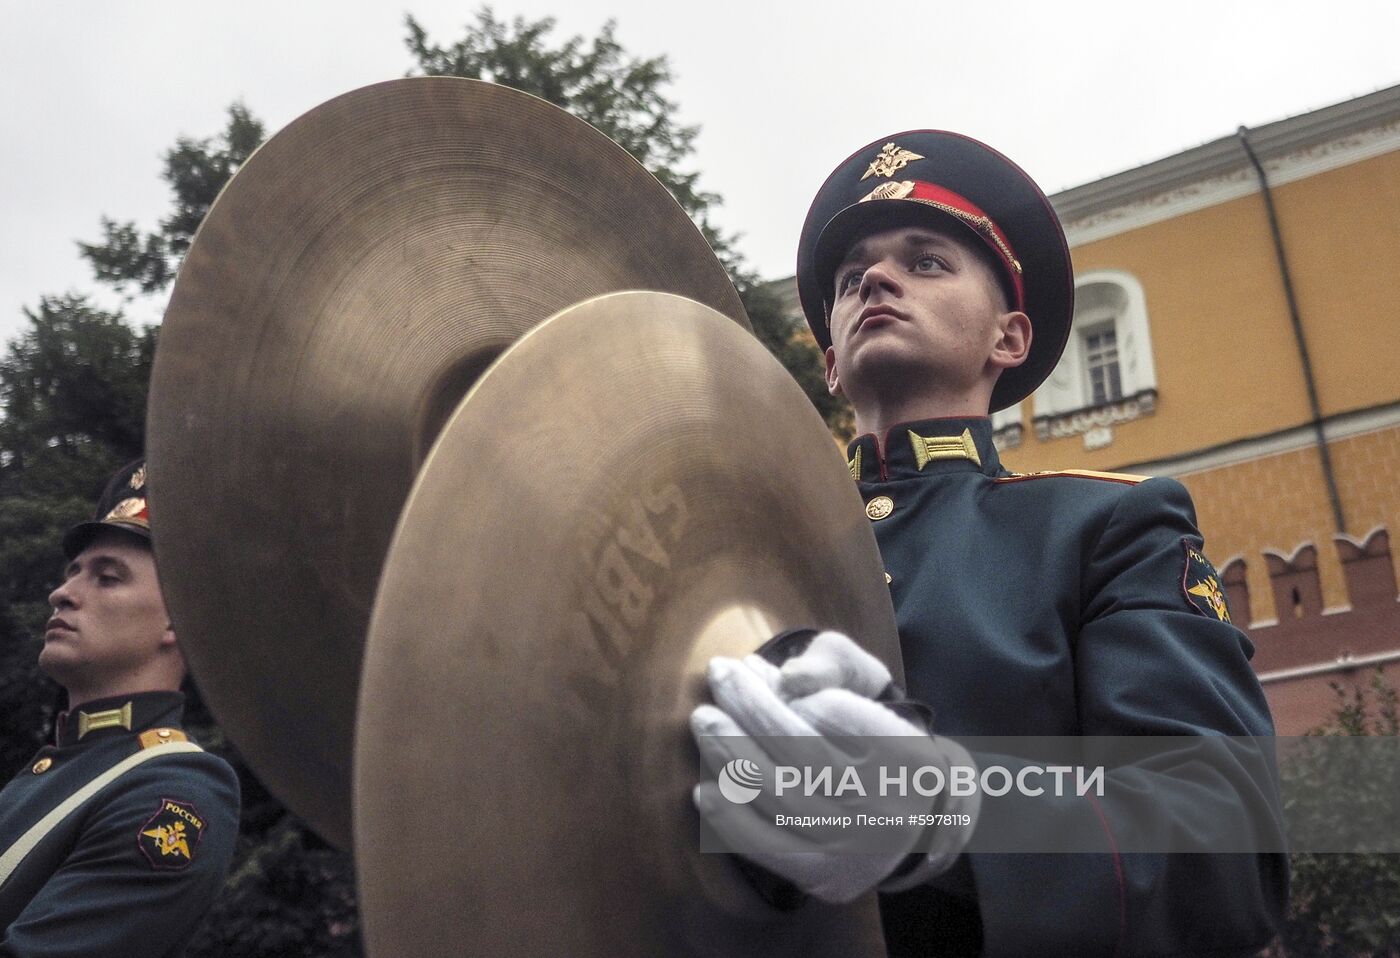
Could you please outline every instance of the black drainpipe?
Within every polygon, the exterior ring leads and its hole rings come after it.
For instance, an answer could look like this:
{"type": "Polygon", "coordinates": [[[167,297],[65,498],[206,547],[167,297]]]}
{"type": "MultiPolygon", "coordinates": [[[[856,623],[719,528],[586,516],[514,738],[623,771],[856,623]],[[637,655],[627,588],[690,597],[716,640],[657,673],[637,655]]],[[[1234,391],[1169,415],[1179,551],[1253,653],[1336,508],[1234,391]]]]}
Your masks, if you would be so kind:
{"type": "Polygon", "coordinates": [[[1295,339],[1302,365],[1312,417],[1312,423],[1337,533],[1345,533],[1346,527],[1343,510],[1324,433],[1322,416],[1311,362],[1305,339],[1298,307],[1271,191],[1265,171],[1248,139],[1248,128],[1240,125],[1237,134],[1243,148],[1257,173],[1266,209],[1295,339]]]}

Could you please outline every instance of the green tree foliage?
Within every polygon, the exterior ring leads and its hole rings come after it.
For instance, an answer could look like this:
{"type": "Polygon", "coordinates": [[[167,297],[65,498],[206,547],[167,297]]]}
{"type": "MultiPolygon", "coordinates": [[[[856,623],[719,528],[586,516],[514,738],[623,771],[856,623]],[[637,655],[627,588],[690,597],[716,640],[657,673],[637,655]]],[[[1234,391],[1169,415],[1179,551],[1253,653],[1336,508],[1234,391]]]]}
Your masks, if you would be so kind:
{"type": "Polygon", "coordinates": [[[787,312],[773,283],[764,283],[745,269],[731,270],[738,292],[753,323],[755,335],[793,376],[826,422],[835,437],[843,441],[849,439],[854,431],[853,413],[845,399],[834,397],[828,392],[824,375],[824,362],[820,351],[802,319],[787,312]]]}
{"type": "MultiPolygon", "coordinates": [[[[1324,854],[1299,852],[1291,855],[1292,883],[1288,913],[1271,955],[1334,958],[1400,956],[1400,854],[1324,854]]],[[[1348,835],[1350,824],[1385,821],[1392,812],[1400,782],[1400,768],[1371,768],[1358,775],[1355,760],[1340,759],[1325,741],[1340,736],[1395,736],[1400,733],[1397,692],[1377,671],[1367,689],[1358,685],[1349,690],[1333,682],[1336,709],[1329,723],[1308,733],[1309,741],[1317,737],[1317,747],[1301,749],[1280,767],[1291,832],[1308,825],[1320,825],[1327,834],[1348,835]]],[[[1365,847],[1366,835],[1352,835],[1351,847],[1365,847]]]]}
{"type": "Polygon", "coordinates": [[[729,244],[709,225],[708,210],[719,198],[697,188],[698,173],[681,171],[691,155],[699,127],[678,125],[672,118],[677,106],[662,93],[673,78],[665,57],[641,59],[628,56],[615,38],[615,23],[609,21],[591,42],[577,35],[553,47],[547,40],[556,23],[551,17],[532,22],[518,17],[508,23],[498,19],[488,6],[479,11],[463,38],[446,47],[430,43],[424,29],[411,15],[406,18],[408,47],[422,75],[460,77],[490,81],[535,95],[584,119],[628,151],[663,183],[722,255],[730,255],[729,244]]]}
{"type": "Polygon", "coordinates": [[[103,240],[96,244],[78,243],[83,254],[92,265],[97,279],[123,290],[134,286],[146,294],[166,288],[174,279],[181,259],[188,249],[196,231],[224,184],[264,139],[264,128],[240,102],[229,107],[227,127],[217,137],[199,140],[182,138],[166,153],[163,177],[172,188],[174,208],[154,232],[142,234],[133,223],[102,218],[103,240]]]}
{"type": "Polygon", "coordinates": [[[489,7],[483,7],[462,38],[448,45],[433,44],[415,17],[407,16],[407,45],[421,75],[452,76],[491,81],[535,95],[580,117],[621,145],[658,178],[693,219],[730,274],[758,337],[792,374],[835,432],[850,431],[847,404],[828,395],[822,374],[822,360],[801,319],[784,311],[780,298],[747,267],[731,241],[711,225],[709,213],[720,197],[698,189],[698,173],[686,170],[699,127],[681,125],[672,120],[677,107],[663,92],[674,79],[665,56],[644,59],[629,56],[615,38],[615,22],[609,21],[591,41],[577,35],[555,44],[551,39],[555,20],[498,19],[489,7]]]}
{"type": "Polygon", "coordinates": [[[37,311],[26,310],[28,328],[11,344],[0,366],[0,495],[90,495],[94,475],[102,480],[113,457],[132,457],[140,452],[144,428],[145,394],[155,350],[155,332],[135,332],[120,316],[91,307],[83,297],[43,298],[37,311]]]}

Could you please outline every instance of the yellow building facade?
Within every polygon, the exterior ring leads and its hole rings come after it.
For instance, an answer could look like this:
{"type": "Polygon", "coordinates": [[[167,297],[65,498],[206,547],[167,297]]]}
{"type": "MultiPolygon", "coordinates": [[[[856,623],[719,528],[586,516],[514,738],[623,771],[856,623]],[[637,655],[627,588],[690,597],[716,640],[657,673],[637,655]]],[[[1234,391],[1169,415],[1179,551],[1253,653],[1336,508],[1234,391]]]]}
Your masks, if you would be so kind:
{"type": "MultiPolygon", "coordinates": [[[[1004,455],[1011,468],[1084,468],[1175,475],[1196,495],[1210,549],[1219,565],[1235,557],[1290,550],[1302,542],[1328,543],[1339,531],[1360,537],[1378,527],[1400,528],[1400,347],[1400,92],[1398,88],[1246,133],[1266,172],[1310,365],[1345,528],[1335,529],[1305,375],[1260,179],[1238,135],[1053,198],[1070,238],[1078,287],[1094,276],[1126,275],[1141,284],[1156,385],[1152,413],[1102,427],[1112,435],[1035,436],[1038,396],[1021,405],[1024,441],[1004,455]]],[[[1319,555],[1323,594],[1329,609],[1348,605],[1339,562],[1331,549],[1319,555]]],[[[1264,563],[1250,563],[1249,582],[1257,622],[1275,618],[1264,563]]],[[[1083,348],[1082,335],[1074,336],[1070,348],[1083,348]]]]}
{"type": "Polygon", "coordinates": [[[1192,491],[1207,549],[1228,584],[1234,614],[1256,644],[1256,662],[1282,733],[1297,733],[1326,720],[1334,700],[1328,683],[1354,684],[1400,662],[1400,609],[1389,535],[1400,528],[1400,184],[1400,87],[1217,140],[1190,151],[1052,197],[1070,241],[1076,278],[1075,327],[1062,365],[1036,395],[998,418],[1007,465],[1016,470],[1079,468],[1175,476],[1192,491]]]}

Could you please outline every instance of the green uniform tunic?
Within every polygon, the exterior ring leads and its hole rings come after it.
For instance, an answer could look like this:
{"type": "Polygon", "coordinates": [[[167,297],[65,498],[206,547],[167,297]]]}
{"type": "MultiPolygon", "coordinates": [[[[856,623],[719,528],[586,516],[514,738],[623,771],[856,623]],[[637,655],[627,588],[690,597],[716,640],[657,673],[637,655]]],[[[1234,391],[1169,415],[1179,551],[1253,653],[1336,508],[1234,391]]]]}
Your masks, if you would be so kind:
{"type": "MultiPolygon", "coordinates": [[[[987,419],[943,419],[905,424],[889,430],[882,447],[872,435],[856,438],[848,453],[887,568],[900,634],[909,694],[934,708],[938,733],[954,736],[1271,736],[1273,723],[1250,661],[1249,639],[1230,622],[1203,548],[1186,489],[1172,479],[1064,473],[1014,476],[1000,465],[987,419]]],[[[1282,855],[1117,854],[1123,830],[1134,828],[1133,809],[1114,806],[1111,792],[1101,805],[1072,796],[1037,806],[1045,828],[1082,827],[1089,818],[1104,832],[1104,854],[966,854],[955,869],[930,885],[881,899],[892,955],[1252,955],[1271,938],[1287,897],[1287,866],[1282,855]]],[[[1221,816],[1241,816],[1240,787],[1268,792],[1273,786],[1242,773],[1204,781],[1199,797],[1221,816]]],[[[986,814],[978,828],[998,827],[986,814]]]]}
{"type": "Polygon", "coordinates": [[[49,812],[106,770],[149,747],[159,753],[110,782],[59,822],[32,848],[0,888],[0,957],[79,956],[86,958],[161,958],[178,955],[223,884],[233,852],[238,827],[239,785],[232,768],[220,758],[201,751],[160,751],[162,741],[178,738],[184,698],[177,692],[151,692],[88,703],[61,718],[54,745],[44,747],[0,793],[0,855],[49,812]],[[130,702],[129,727],[88,728],[79,738],[82,713],[120,712],[130,702]]]}

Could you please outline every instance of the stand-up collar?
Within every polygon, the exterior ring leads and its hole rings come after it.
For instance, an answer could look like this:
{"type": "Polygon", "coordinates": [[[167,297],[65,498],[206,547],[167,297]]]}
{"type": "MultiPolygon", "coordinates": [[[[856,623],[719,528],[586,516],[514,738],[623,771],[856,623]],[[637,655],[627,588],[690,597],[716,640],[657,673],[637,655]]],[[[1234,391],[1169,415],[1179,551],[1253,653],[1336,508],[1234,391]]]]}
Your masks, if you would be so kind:
{"type": "Polygon", "coordinates": [[[55,744],[61,747],[98,740],[110,736],[145,730],[156,725],[179,726],[182,718],[184,699],[183,693],[174,691],[153,691],[93,700],[60,714],[56,723],[55,744]]]}
{"type": "Polygon", "coordinates": [[[876,482],[961,472],[980,472],[989,476],[1002,475],[1002,468],[992,438],[991,422],[988,417],[931,419],[898,424],[887,431],[882,441],[872,434],[860,435],[849,444],[847,452],[848,462],[853,478],[863,482],[876,482]]]}

